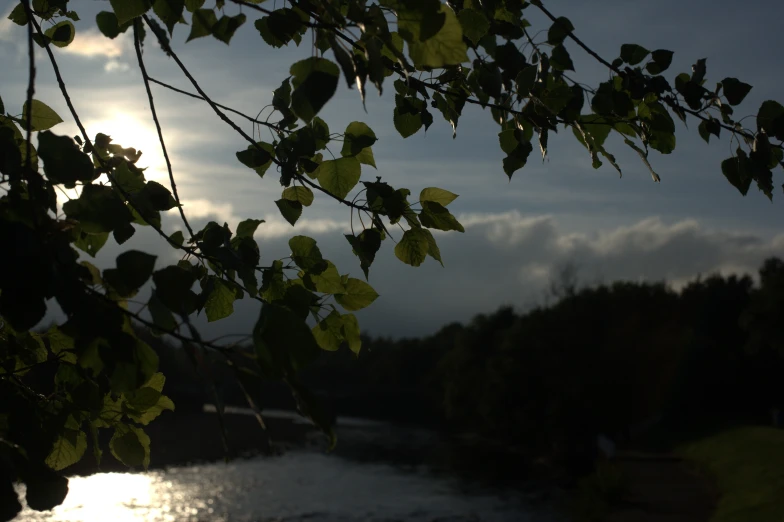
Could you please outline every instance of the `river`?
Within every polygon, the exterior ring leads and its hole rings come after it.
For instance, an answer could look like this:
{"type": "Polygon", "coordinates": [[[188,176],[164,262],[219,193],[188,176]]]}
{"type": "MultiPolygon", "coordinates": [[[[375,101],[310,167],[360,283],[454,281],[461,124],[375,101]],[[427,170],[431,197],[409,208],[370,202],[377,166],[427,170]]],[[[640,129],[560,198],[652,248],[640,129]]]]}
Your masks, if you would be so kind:
{"type": "Polygon", "coordinates": [[[533,502],[515,486],[468,481],[436,468],[421,456],[439,445],[439,434],[422,429],[404,428],[387,423],[340,419],[338,451],[328,455],[316,447],[294,449],[274,457],[260,457],[134,473],[100,473],[85,477],[71,477],[69,494],[63,504],[50,512],[36,512],[26,508],[16,520],[86,522],[179,521],[341,522],[553,522],[563,520],[550,505],[533,502]]]}

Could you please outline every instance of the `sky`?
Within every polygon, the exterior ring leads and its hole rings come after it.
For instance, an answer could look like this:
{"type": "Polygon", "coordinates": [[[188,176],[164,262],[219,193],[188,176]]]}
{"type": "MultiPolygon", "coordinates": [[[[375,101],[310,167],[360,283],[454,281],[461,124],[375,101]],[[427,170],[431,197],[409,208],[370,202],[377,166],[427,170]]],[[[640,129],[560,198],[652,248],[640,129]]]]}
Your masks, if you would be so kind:
{"type": "MultiPolygon", "coordinates": [[[[342,83],[320,115],[336,133],[353,121],[365,121],[380,139],[373,147],[378,170],[363,165],[362,180],[381,178],[416,195],[424,187],[441,187],[461,195],[449,208],[465,226],[465,233],[436,233],[445,267],[430,259],[416,269],[395,259],[392,242],[386,241],[370,271],[370,282],[381,296],[371,307],[358,313],[362,329],[370,334],[397,337],[431,334],[443,325],[511,304],[521,310],[544,303],[549,283],[565,265],[575,265],[580,283],[593,284],[616,280],[667,281],[676,288],[702,273],[754,273],[766,257],[784,255],[782,170],[775,171],[773,203],[753,186],[745,198],[724,179],[719,163],[732,153],[728,137],[707,144],[696,134],[697,121],[676,122],[677,149],[672,155],[651,154],[651,161],[663,180],[657,185],[637,156],[618,140],[607,141],[625,173],[621,179],[609,164],[595,171],[585,150],[567,130],[550,137],[549,157],[543,161],[532,154],[527,166],[509,181],[502,169],[497,126],[480,107],[465,107],[455,137],[438,112],[430,129],[403,140],[392,125],[393,89],[389,78],[383,97],[369,87],[366,114],[357,91],[342,83]]],[[[769,0],[740,4],[724,0],[587,2],[566,0],[545,4],[558,16],[568,16],[582,41],[611,61],[625,42],[676,51],[667,79],[691,70],[691,63],[706,57],[709,82],[733,76],[755,87],[735,113],[753,115],[763,100],[784,98],[782,60],[784,3],[769,0]]],[[[242,218],[266,219],[257,232],[263,263],[288,255],[287,238],[300,233],[315,238],[325,256],[343,272],[361,278],[359,263],[343,236],[350,228],[350,216],[346,208],[319,196],[294,228],[282,219],[274,204],[282,189],[272,169],[263,180],[236,160],[235,151],[246,149],[246,142],[216,117],[205,103],[152,86],[181,199],[192,224],[198,229],[211,219],[234,227],[242,218]]],[[[102,36],[95,25],[96,12],[111,9],[105,0],[71,0],[70,6],[81,16],[73,44],[55,52],[76,108],[90,135],[102,132],[113,137],[115,142],[144,151],[138,165],[148,167],[147,178],[169,184],[129,33],[111,41],[102,36]]],[[[254,116],[270,102],[273,90],[287,77],[290,63],[312,55],[307,37],[301,46],[277,50],[267,47],[253,25],[254,13],[248,12],[249,19],[228,46],[210,37],[184,43],[190,28],[178,24],[172,42],[176,52],[213,100],[254,116]]],[[[20,114],[26,91],[27,64],[24,29],[4,19],[17,2],[0,0],[0,94],[9,113],[20,114]]],[[[38,52],[36,97],[55,109],[65,121],[51,130],[57,134],[77,135],[45,55],[38,52]]],[[[148,230],[141,230],[122,247],[110,241],[94,262],[102,267],[113,266],[115,257],[128,248],[156,252],[160,268],[178,260],[176,254],[148,230]]],[[[193,88],[171,60],[148,37],[144,58],[151,76],[193,93],[193,88]]],[[[235,304],[235,315],[217,323],[198,322],[208,336],[250,332],[259,310],[249,299],[235,304]]],[[[566,41],[577,70],[571,76],[596,85],[607,73],[571,42],[566,41]]],[[[549,25],[533,6],[526,11],[534,28],[546,29],[549,25]]],[[[174,210],[163,218],[167,232],[184,229],[174,210]]],[[[255,130],[240,117],[234,119],[249,135],[255,130]]],[[[226,6],[227,14],[237,14],[237,6],[226,6]]]]}

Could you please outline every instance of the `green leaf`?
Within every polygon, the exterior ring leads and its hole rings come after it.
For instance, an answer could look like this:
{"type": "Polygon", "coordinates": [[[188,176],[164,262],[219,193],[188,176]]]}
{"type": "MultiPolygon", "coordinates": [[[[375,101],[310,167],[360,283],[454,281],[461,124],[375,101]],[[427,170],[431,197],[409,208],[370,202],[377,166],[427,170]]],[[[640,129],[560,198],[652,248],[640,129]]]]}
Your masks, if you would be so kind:
{"type": "Polygon", "coordinates": [[[236,237],[247,237],[252,238],[256,230],[259,225],[265,222],[264,220],[251,219],[247,219],[239,222],[236,232],[236,237]]]}
{"type": "Polygon", "coordinates": [[[151,8],[151,4],[150,0],[109,0],[120,25],[144,14],[151,8]]]}
{"type": "MultiPolygon", "coordinates": [[[[41,101],[33,99],[31,107],[31,115],[32,131],[42,131],[53,127],[63,121],[57,113],[41,101]]],[[[22,111],[24,121],[26,121],[28,108],[26,101],[22,111]]]]}
{"type": "Polygon", "coordinates": [[[259,147],[253,145],[249,145],[246,150],[237,152],[236,155],[240,162],[246,166],[254,169],[263,166],[271,161],[272,155],[267,151],[259,147]]]}
{"type": "Polygon", "coordinates": [[[64,428],[56,440],[45,462],[51,468],[56,471],[61,470],[78,462],[83,456],[87,446],[86,433],[79,429],[64,428]]]}
{"type": "Polygon", "coordinates": [[[631,65],[636,65],[646,58],[650,52],[643,47],[636,44],[623,44],[621,47],[621,59],[625,62],[631,65]]]}
{"type": "Polygon", "coordinates": [[[458,195],[444,189],[433,187],[427,187],[421,191],[419,198],[419,202],[430,201],[438,203],[445,207],[447,206],[458,197],[458,195]]]}
{"type": "MultiPolygon", "coordinates": [[[[92,161],[87,155],[82,152],[71,138],[66,136],[58,136],[48,131],[38,133],[38,155],[44,162],[44,171],[49,181],[55,184],[63,184],[74,187],[76,182],[81,181],[90,182],[96,177],[92,161]]],[[[80,201],[84,195],[83,191],[80,201]]]]}
{"type": "Polygon", "coordinates": [[[334,94],[337,88],[340,72],[338,66],[327,59],[312,57],[295,63],[290,67],[291,81],[293,87],[291,108],[297,117],[306,122],[310,122],[334,94]]]}
{"type": "Polygon", "coordinates": [[[401,36],[407,41],[409,49],[409,56],[416,66],[421,67],[440,68],[451,65],[457,65],[469,61],[467,54],[467,47],[462,38],[463,34],[461,26],[453,10],[439,3],[439,14],[434,16],[430,15],[429,19],[434,20],[443,15],[443,24],[435,34],[430,35],[427,26],[428,15],[420,10],[407,10],[398,12],[398,30],[401,36]]]}
{"type": "Polygon", "coordinates": [[[422,209],[419,218],[423,226],[444,231],[455,230],[461,232],[465,232],[464,228],[450,212],[439,203],[431,201],[422,201],[422,209]]]}
{"type": "Polygon", "coordinates": [[[737,150],[737,156],[724,160],[721,165],[722,172],[730,183],[737,188],[740,193],[745,196],[747,193],[753,178],[752,173],[752,166],[745,151],[739,147],[737,150]]]}
{"type": "Polygon", "coordinates": [[[196,308],[196,295],[191,289],[195,281],[194,275],[190,272],[183,269],[178,266],[173,265],[154,272],[153,278],[156,288],[156,294],[160,300],[169,310],[180,315],[192,313],[196,308]]]}
{"type": "Polygon", "coordinates": [[[487,33],[490,28],[490,24],[487,18],[482,12],[475,9],[465,8],[458,13],[458,19],[462,28],[463,35],[471,41],[476,46],[480,39],[487,33]]]}
{"type": "Polygon", "coordinates": [[[651,53],[652,61],[646,65],[646,70],[651,74],[659,74],[668,69],[671,64],[674,53],[671,51],[660,49],[654,51],[651,53]]]}
{"type": "Polygon", "coordinates": [[[555,69],[561,71],[574,71],[574,65],[568,52],[562,44],[552,48],[550,60],[551,66],[555,69]]]}
{"type": "Polygon", "coordinates": [[[269,16],[265,16],[257,20],[254,25],[266,43],[273,47],[279,48],[285,46],[292,40],[299,45],[302,35],[307,28],[305,24],[308,20],[308,15],[299,9],[281,8],[270,13],[269,16]]]}
{"type": "Polygon", "coordinates": [[[535,84],[538,72],[538,67],[533,65],[522,68],[516,77],[515,81],[517,89],[517,93],[522,97],[526,97],[529,96],[531,90],[535,84]]]}
{"type": "Polygon", "coordinates": [[[283,216],[293,227],[300,217],[303,209],[302,204],[298,202],[285,199],[281,199],[274,202],[283,216]]]}
{"type": "Polygon", "coordinates": [[[233,36],[238,28],[244,24],[247,18],[245,14],[241,13],[234,16],[223,15],[212,27],[212,33],[214,37],[228,45],[233,36]]]}
{"type": "Polygon", "coordinates": [[[103,275],[104,281],[122,297],[128,297],[136,293],[141,286],[149,279],[153,272],[156,256],[138,251],[132,250],[119,255],[116,260],[117,268],[113,269],[105,269],[103,275]]]}
{"type": "Polygon", "coordinates": [[[105,232],[103,233],[90,234],[81,232],[78,238],[74,242],[75,247],[83,251],[92,257],[95,257],[98,252],[101,249],[108,239],[109,234],[105,232]]]}
{"type": "Polygon", "coordinates": [[[444,265],[441,257],[440,250],[436,242],[434,237],[430,231],[426,229],[421,229],[425,234],[428,244],[428,255],[440,263],[443,268],[444,265]]]}
{"type": "Polygon", "coordinates": [[[319,273],[302,274],[302,278],[307,289],[327,294],[337,294],[345,292],[346,289],[341,277],[334,264],[326,260],[327,268],[319,273]]]}
{"type": "Polygon", "coordinates": [[[173,245],[177,247],[181,247],[183,244],[185,239],[184,236],[183,232],[178,230],[173,233],[169,236],[169,240],[173,245]]]}
{"type": "Polygon", "coordinates": [[[142,466],[147,469],[150,459],[150,439],[142,429],[134,426],[120,424],[115,427],[115,430],[109,444],[112,455],[118,460],[129,467],[142,466]]]}
{"type": "Polygon", "coordinates": [[[394,110],[393,121],[395,128],[404,139],[416,133],[423,125],[423,120],[421,114],[406,113],[402,112],[397,106],[394,110]]]}
{"type": "Polygon", "coordinates": [[[711,133],[717,137],[720,137],[721,126],[720,126],[719,122],[712,118],[701,121],[698,127],[698,131],[701,137],[708,143],[709,143],[711,133]]]}
{"type": "Polygon", "coordinates": [[[746,83],[742,82],[735,78],[729,78],[729,77],[722,80],[723,92],[726,97],[729,104],[735,106],[740,104],[753,87],[746,83]]]}
{"type": "Polygon", "coordinates": [[[217,18],[213,9],[197,9],[192,16],[191,30],[186,42],[199,38],[211,35],[213,28],[217,22],[217,18]]]}
{"type": "Polygon", "coordinates": [[[204,306],[208,321],[209,323],[229,316],[234,312],[233,303],[236,297],[234,289],[221,279],[211,275],[209,279],[208,289],[209,293],[204,306]]]}
{"type": "Polygon", "coordinates": [[[524,131],[517,129],[509,129],[499,132],[499,142],[502,150],[507,153],[507,157],[503,161],[503,167],[506,174],[510,178],[516,170],[523,168],[527,162],[528,157],[533,150],[533,146],[526,136],[524,131]]]}
{"type": "Polygon", "coordinates": [[[344,136],[344,141],[341,153],[342,156],[355,156],[359,162],[376,167],[371,147],[377,140],[375,133],[365,123],[359,122],[352,122],[347,126],[344,136]]]}
{"type": "Polygon", "coordinates": [[[334,295],[335,299],[346,311],[355,311],[366,307],[373,303],[379,296],[375,290],[367,283],[359,279],[353,278],[349,278],[345,285],[345,293],[334,295]]]}
{"type": "Polygon", "coordinates": [[[395,247],[395,253],[396,257],[405,263],[414,266],[420,266],[427,256],[429,249],[429,243],[428,238],[421,228],[413,228],[404,232],[403,236],[395,247]]]}
{"type": "Polygon", "coordinates": [[[572,89],[564,82],[559,82],[553,87],[545,90],[538,95],[539,100],[554,114],[559,114],[563,109],[567,107],[574,96],[572,89]]]}
{"type": "Polygon", "coordinates": [[[366,229],[358,236],[347,234],[345,237],[351,245],[354,253],[360,259],[361,267],[367,279],[369,272],[369,268],[373,262],[376,254],[380,247],[382,239],[380,233],[374,229],[366,229]]]}
{"type": "Polygon", "coordinates": [[[299,235],[291,238],[288,243],[291,250],[291,255],[292,259],[300,268],[306,272],[320,273],[328,267],[327,262],[324,260],[315,240],[306,236],[299,235]]]}
{"type": "Polygon", "coordinates": [[[548,30],[548,39],[547,37],[548,44],[555,46],[561,45],[567,37],[575,28],[568,18],[564,17],[558,17],[548,30]]]}
{"type": "Polygon", "coordinates": [[[343,321],[340,314],[334,310],[312,328],[312,335],[322,350],[329,351],[337,351],[344,340],[343,333],[343,321]]]}
{"type": "Polygon", "coordinates": [[[115,12],[103,11],[96,14],[96,22],[99,29],[103,35],[112,39],[116,38],[121,33],[121,29],[117,17],[114,13],[115,12]]]}
{"type": "MultiPolygon", "coordinates": [[[[24,478],[26,486],[26,492],[25,497],[28,507],[37,511],[45,511],[53,509],[63,502],[68,492],[68,479],[55,472],[46,466],[40,464],[31,466],[28,464],[24,478]]],[[[12,490],[15,499],[17,498],[16,491],[12,490]]]]}
{"type": "Polygon", "coordinates": [[[774,137],[780,140],[784,140],[784,106],[777,102],[772,100],[767,100],[761,104],[760,108],[757,115],[757,123],[758,129],[763,130],[767,133],[769,137],[774,137]]]}
{"type": "Polygon", "coordinates": [[[361,175],[361,167],[359,161],[356,157],[350,156],[332,160],[327,160],[321,163],[314,173],[321,187],[340,199],[344,199],[358,183],[361,175]]]}
{"type": "Polygon", "coordinates": [[[167,28],[170,35],[172,35],[174,26],[180,21],[186,4],[185,0],[155,0],[153,7],[154,12],[161,20],[167,28]]]}
{"type": "Polygon", "coordinates": [[[133,420],[143,425],[147,425],[166,410],[174,411],[175,407],[171,399],[161,393],[162,386],[165,379],[162,374],[157,373],[153,376],[154,382],[150,382],[140,389],[126,395],[126,400],[123,405],[126,415],[133,420]]]}
{"type": "Polygon", "coordinates": [[[69,45],[73,40],[75,36],[75,25],[69,20],[64,20],[47,29],[44,34],[51,39],[51,43],[57,47],[63,48],[69,45]]]}
{"type": "MultiPolygon", "coordinates": [[[[28,22],[28,19],[24,5],[24,3],[20,1],[16,5],[7,18],[16,24],[20,26],[26,26],[28,22]]],[[[5,111],[0,111],[1,113],[5,111]]]]}
{"type": "Polygon", "coordinates": [[[287,308],[277,305],[264,303],[261,308],[261,314],[253,330],[253,338],[259,365],[266,376],[270,378],[278,378],[284,376],[292,376],[316,357],[321,352],[311,330],[303,319],[287,308]]]}
{"type": "Polygon", "coordinates": [[[282,195],[283,199],[299,202],[302,206],[310,206],[314,199],[314,195],[311,189],[305,186],[294,186],[284,189],[282,195]]]}
{"type": "Polygon", "coordinates": [[[342,333],[343,337],[348,344],[350,350],[355,354],[359,354],[361,347],[361,341],[359,325],[356,316],[353,314],[342,314],[343,326],[342,333]]]}
{"type": "Polygon", "coordinates": [[[151,296],[148,302],[148,309],[155,325],[160,329],[161,333],[173,331],[177,325],[175,320],[171,312],[158,297],[155,291],[151,296]]]}
{"type": "Polygon", "coordinates": [[[188,11],[192,13],[199,9],[204,5],[205,1],[206,0],[185,0],[185,6],[188,11]]]}

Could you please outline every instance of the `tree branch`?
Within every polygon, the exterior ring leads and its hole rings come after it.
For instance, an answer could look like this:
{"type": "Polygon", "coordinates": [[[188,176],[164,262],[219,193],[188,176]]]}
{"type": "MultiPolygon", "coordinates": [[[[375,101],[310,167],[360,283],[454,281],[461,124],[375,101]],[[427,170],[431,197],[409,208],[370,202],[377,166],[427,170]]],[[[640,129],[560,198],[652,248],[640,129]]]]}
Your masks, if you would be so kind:
{"type": "Polygon", "coordinates": [[[186,217],[179,197],[171,163],[166,147],[161,127],[156,111],[154,101],[149,82],[149,79],[143,59],[139,33],[140,21],[134,20],[133,28],[134,36],[134,45],[137,57],[138,64],[141,72],[147,94],[152,117],[155,124],[161,147],[162,152],[167,166],[168,173],[173,195],[178,207],[181,218],[192,240],[195,235],[186,217]]]}
{"type": "Polygon", "coordinates": [[[35,89],[35,76],[36,76],[33,31],[34,15],[30,6],[30,0],[24,0],[22,1],[28,21],[27,25],[28,33],[28,56],[29,64],[27,96],[27,103],[26,118],[27,122],[26,137],[26,147],[25,170],[29,172],[32,163],[31,160],[32,147],[31,143],[32,135],[32,105],[35,89]]]}
{"type": "MultiPolygon", "coordinates": [[[[279,133],[288,133],[292,132],[288,130],[267,122],[256,119],[241,112],[225,105],[215,102],[215,105],[220,108],[233,113],[244,118],[253,123],[265,126],[279,133]]],[[[198,100],[207,101],[206,99],[199,95],[180,89],[151,77],[148,77],[149,81],[180,94],[188,96],[198,100]]]]}
{"type": "MultiPolygon", "coordinates": [[[[218,117],[230,126],[241,136],[252,145],[262,152],[267,153],[257,142],[222,112],[215,102],[209,97],[172,49],[168,49],[168,54],[172,58],[200,95],[211,107],[218,117]]],[[[359,210],[369,210],[369,208],[356,205],[349,201],[338,197],[322,187],[306,179],[302,176],[295,173],[294,177],[336,200],[352,208],[359,210]]],[[[153,32],[163,48],[164,42],[160,41],[160,37],[155,28],[151,25],[148,16],[143,14],[143,18],[152,32],[153,32]]],[[[271,160],[280,167],[284,165],[272,154],[271,160]]],[[[246,4],[252,6],[255,4],[246,4]]]]}

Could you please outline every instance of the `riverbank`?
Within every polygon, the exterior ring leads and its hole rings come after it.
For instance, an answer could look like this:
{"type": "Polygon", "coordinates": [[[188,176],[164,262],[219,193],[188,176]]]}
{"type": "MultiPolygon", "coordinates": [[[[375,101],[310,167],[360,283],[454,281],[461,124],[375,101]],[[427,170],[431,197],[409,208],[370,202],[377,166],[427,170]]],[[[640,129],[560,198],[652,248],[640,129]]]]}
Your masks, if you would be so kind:
{"type": "Polygon", "coordinates": [[[583,481],[576,498],[575,513],[578,520],[611,522],[781,522],[784,518],[784,430],[762,426],[744,426],[718,429],[698,435],[691,434],[678,443],[670,433],[666,450],[660,440],[646,451],[621,451],[612,460],[602,463],[595,474],[583,481]]]}
{"type": "Polygon", "coordinates": [[[781,522],[784,518],[784,430],[770,427],[758,426],[748,426],[728,429],[714,435],[678,447],[676,453],[695,465],[703,477],[709,477],[715,480],[719,496],[715,511],[710,519],[711,522],[781,522]]]}

